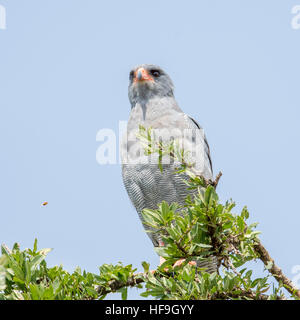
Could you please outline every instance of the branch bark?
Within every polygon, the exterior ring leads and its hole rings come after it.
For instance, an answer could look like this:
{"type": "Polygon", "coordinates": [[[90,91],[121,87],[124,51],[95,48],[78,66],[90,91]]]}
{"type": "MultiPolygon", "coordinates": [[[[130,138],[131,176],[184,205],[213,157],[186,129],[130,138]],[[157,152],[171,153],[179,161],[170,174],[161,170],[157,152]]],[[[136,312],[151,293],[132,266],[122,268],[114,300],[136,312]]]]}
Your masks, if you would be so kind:
{"type": "Polygon", "coordinates": [[[261,260],[269,271],[279,283],[282,283],[288,292],[300,298],[300,290],[299,290],[295,287],[290,279],[284,275],[282,271],[275,263],[274,259],[272,259],[270,255],[266,249],[259,240],[254,246],[255,250],[259,255],[261,260]],[[270,266],[271,263],[271,268],[270,266]]]}
{"type": "Polygon", "coordinates": [[[125,282],[117,280],[112,280],[108,282],[107,286],[99,286],[96,289],[96,290],[100,296],[105,295],[112,292],[115,292],[124,287],[133,287],[139,284],[144,282],[144,280],[141,273],[140,273],[133,275],[131,278],[130,276],[126,282],[125,282]],[[107,288],[108,286],[109,288],[109,289],[107,288]]]}
{"type": "MultiPolygon", "coordinates": [[[[245,299],[262,300],[268,300],[269,296],[264,294],[260,294],[258,295],[251,291],[248,291],[242,290],[238,293],[215,293],[213,299],[220,299],[225,300],[231,298],[237,299],[238,298],[245,299]]],[[[279,300],[286,300],[284,297],[276,296],[276,299],[279,300]]]]}

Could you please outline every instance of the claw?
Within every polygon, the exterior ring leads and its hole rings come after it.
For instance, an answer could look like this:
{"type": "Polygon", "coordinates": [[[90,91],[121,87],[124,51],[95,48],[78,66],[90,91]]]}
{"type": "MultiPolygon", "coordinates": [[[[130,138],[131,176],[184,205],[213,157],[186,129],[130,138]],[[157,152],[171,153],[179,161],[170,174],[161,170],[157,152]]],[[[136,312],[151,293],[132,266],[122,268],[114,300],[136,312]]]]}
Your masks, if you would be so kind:
{"type": "MultiPolygon", "coordinates": [[[[182,263],[187,259],[181,259],[177,260],[174,264],[173,267],[176,267],[182,265],[182,263]]],[[[195,261],[192,261],[188,262],[189,265],[196,266],[196,262],[195,261]]]]}

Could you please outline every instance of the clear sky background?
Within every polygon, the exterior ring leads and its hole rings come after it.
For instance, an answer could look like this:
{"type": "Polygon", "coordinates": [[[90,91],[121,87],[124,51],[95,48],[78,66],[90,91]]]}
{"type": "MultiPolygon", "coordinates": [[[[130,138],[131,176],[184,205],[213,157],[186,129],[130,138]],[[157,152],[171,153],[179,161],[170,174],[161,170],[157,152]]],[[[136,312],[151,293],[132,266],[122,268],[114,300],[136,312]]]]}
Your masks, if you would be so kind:
{"type": "MultiPolygon", "coordinates": [[[[291,29],[292,7],[300,4],[300,0],[267,1],[251,0],[162,1],[38,0],[0,0],[7,12],[7,29],[0,32],[0,242],[11,246],[18,241],[22,248],[33,246],[34,237],[38,238],[39,246],[55,248],[47,257],[48,265],[62,264],[70,272],[77,266],[96,273],[102,263],[131,263],[141,271],[140,261],[148,261],[155,269],[159,260],[123,187],[120,164],[100,166],[96,161],[96,152],[101,142],[96,142],[96,133],[104,127],[118,131],[119,121],[129,119],[130,106],[127,95],[128,75],[131,67],[141,63],[156,63],[169,73],[175,85],[175,95],[181,108],[204,127],[210,146],[215,174],[220,170],[224,173],[218,188],[222,201],[232,198],[238,204],[237,211],[246,204],[250,211],[250,222],[259,222],[258,230],[262,231],[261,239],[275,260],[289,277],[293,278],[292,267],[300,264],[299,238],[300,222],[299,202],[300,158],[299,144],[300,70],[300,30],[291,29]],[[43,201],[50,202],[45,208],[40,205],[43,201]]],[[[139,294],[134,288],[128,297],[138,299],[139,294]]],[[[254,267],[257,272],[262,272],[263,266],[258,262],[254,267]]]]}

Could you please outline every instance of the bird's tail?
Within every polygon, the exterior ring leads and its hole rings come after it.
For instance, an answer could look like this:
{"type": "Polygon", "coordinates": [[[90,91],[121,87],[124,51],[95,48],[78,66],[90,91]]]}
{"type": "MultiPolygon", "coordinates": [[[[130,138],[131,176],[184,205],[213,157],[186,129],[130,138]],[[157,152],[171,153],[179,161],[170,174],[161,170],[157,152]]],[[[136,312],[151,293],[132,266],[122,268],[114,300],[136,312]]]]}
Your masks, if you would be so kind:
{"type": "Polygon", "coordinates": [[[210,256],[210,257],[206,259],[201,261],[197,261],[197,268],[205,268],[205,271],[209,273],[217,272],[218,270],[218,262],[216,257],[214,256],[210,256]]]}

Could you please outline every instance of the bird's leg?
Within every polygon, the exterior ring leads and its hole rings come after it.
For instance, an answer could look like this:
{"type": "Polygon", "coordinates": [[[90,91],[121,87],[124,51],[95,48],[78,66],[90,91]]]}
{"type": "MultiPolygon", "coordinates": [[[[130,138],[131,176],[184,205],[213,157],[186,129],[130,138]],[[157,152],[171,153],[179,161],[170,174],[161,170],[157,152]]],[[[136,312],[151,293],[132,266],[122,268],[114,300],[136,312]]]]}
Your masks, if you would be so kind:
{"type": "Polygon", "coordinates": [[[160,266],[167,260],[165,258],[161,257],[160,256],[160,261],[159,266],[160,266]]]}

